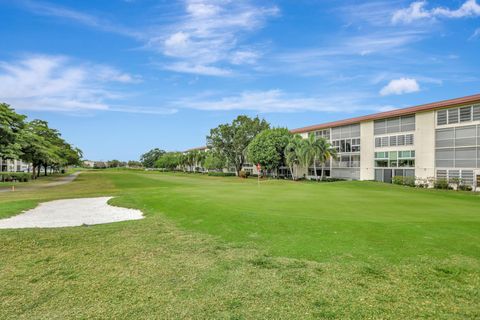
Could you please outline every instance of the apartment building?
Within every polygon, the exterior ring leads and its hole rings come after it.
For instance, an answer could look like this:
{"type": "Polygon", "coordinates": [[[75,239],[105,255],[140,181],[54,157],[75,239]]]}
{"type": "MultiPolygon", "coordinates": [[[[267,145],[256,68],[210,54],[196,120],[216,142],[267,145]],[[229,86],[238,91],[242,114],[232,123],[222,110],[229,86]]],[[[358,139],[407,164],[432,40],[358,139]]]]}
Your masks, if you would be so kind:
{"type": "Polygon", "coordinates": [[[29,172],[31,168],[31,165],[24,162],[20,160],[9,160],[0,158],[0,172],[29,172]]]}
{"type": "MultiPolygon", "coordinates": [[[[361,180],[372,180],[391,182],[394,176],[414,176],[422,179],[435,178],[459,178],[466,184],[480,186],[480,94],[470,96],[353,118],[291,130],[292,132],[306,137],[311,133],[326,138],[338,150],[338,159],[330,161],[325,167],[325,176],[361,180]]],[[[310,168],[307,175],[311,175],[314,169],[310,168]]]]}

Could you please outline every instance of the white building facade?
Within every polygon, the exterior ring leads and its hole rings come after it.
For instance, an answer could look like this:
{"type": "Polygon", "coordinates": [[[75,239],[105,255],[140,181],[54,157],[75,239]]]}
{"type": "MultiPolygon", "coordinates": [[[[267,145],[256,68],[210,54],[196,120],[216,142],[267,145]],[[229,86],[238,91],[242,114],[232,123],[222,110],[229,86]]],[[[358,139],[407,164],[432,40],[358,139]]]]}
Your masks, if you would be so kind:
{"type": "Polygon", "coordinates": [[[30,172],[31,168],[31,165],[24,162],[20,160],[9,160],[0,158],[0,172],[30,172]]]}
{"type": "MultiPolygon", "coordinates": [[[[394,176],[411,176],[419,179],[440,178],[458,178],[465,184],[480,187],[480,94],[471,96],[433,103],[313,126],[292,130],[306,138],[311,133],[326,138],[338,150],[338,159],[330,161],[325,167],[325,175],[331,177],[358,180],[372,180],[391,182],[394,176]]],[[[313,175],[312,167],[306,175],[313,175]]]]}

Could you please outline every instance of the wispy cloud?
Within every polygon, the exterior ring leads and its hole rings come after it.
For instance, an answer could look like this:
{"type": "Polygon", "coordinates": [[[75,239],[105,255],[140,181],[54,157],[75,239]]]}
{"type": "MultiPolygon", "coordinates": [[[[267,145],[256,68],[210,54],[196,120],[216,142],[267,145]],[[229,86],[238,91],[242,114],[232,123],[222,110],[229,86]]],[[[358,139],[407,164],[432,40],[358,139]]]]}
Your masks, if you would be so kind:
{"type": "Polygon", "coordinates": [[[138,39],[143,39],[143,34],[133,29],[116,24],[115,24],[108,20],[99,18],[96,16],[56,5],[48,2],[25,0],[19,0],[17,4],[38,15],[49,16],[55,17],[87,26],[110,33],[114,33],[138,39]]]}
{"type": "Polygon", "coordinates": [[[384,96],[393,95],[399,95],[407,93],[411,93],[420,91],[420,87],[416,79],[409,78],[401,78],[392,80],[385,86],[380,90],[380,95],[384,96]]]}
{"type": "Polygon", "coordinates": [[[157,113],[161,112],[166,113],[171,112],[171,110],[130,106],[110,106],[111,101],[117,101],[124,97],[119,90],[114,89],[115,84],[121,85],[132,84],[142,80],[137,76],[122,72],[110,66],[76,62],[70,58],[63,56],[32,55],[18,61],[8,62],[0,61],[0,96],[3,101],[12,105],[17,109],[43,111],[78,112],[93,111],[146,112],[157,113]]]}
{"type": "Polygon", "coordinates": [[[480,36],[480,28],[477,28],[474,32],[472,36],[471,35],[471,39],[479,38],[480,36]]]}
{"type": "Polygon", "coordinates": [[[241,35],[255,31],[262,27],[268,17],[276,16],[280,10],[276,7],[263,7],[255,5],[249,0],[226,1],[210,0],[184,0],[184,6],[185,12],[177,22],[167,27],[166,32],[150,39],[148,46],[171,58],[174,62],[165,66],[168,70],[206,75],[224,76],[232,73],[226,65],[241,65],[254,63],[260,54],[254,50],[241,45],[241,35]]]}
{"type": "Polygon", "coordinates": [[[181,108],[186,108],[209,111],[229,111],[233,110],[252,111],[263,113],[285,113],[306,111],[325,112],[338,112],[349,113],[362,110],[376,111],[382,107],[366,103],[367,96],[363,94],[351,92],[350,93],[323,95],[320,97],[306,97],[301,95],[288,93],[278,89],[263,91],[246,91],[238,95],[219,97],[209,97],[201,96],[190,99],[182,99],[175,102],[171,105],[181,108]]]}
{"type": "Polygon", "coordinates": [[[457,9],[452,9],[441,7],[436,7],[431,9],[427,9],[427,1],[418,1],[411,3],[408,8],[397,10],[392,16],[391,22],[395,24],[402,23],[408,24],[420,20],[429,20],[437,18],[456,18],[475,17],[480,16],[480,5],[474,0],[467,0],[457,9]]]}
{"type": "Polygon", "coordinates": [[[213,76],[226,76],[232,74],[232,67],[254,64],[261,56],[261,51],[244,43],[244,36],[262,28],[268,18],[273,17],[279,14],[279,9],[275,6],[260,6],[251,0],[181,0],[183,12],[177,12],[175,16],[169,19],[175,21],[169,24],[156,25],[152,23],[146,26],[133,28],[127,27],[96,16],[45,2],[34,2],[30,0],[19,0],[21,5],[35,14],[55,17],[80,24],[103,31],[114,33],[133,38],[142,43],[144,48],[155,51],[170,60],[162,64],[163,68],[169,70],[177,72],[213,76]]]}

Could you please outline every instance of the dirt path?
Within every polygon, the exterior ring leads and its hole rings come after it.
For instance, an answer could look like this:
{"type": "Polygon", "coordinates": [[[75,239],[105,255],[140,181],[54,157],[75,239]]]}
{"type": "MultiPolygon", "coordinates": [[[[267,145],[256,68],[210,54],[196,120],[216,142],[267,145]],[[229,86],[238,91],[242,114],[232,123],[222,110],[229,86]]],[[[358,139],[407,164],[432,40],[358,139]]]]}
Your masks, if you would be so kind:
{"type": "MultiPolygon", "coordinates": [[[[63,185],[70,183],[76,179],[81,172],[76,172],[67,176],[61,177],[55,181],[50,182],[46,183],[36,184],[38,185],[32,185],[25,187],[22,186],[20,182],[17,187],[16,185],[15,192],[28,191],[44,188],[53,187],[63,185]]],[[[11,187],[7,187],[3,188],[0,188],[0,193],[12,192],[12,191],[11,187]]]]}

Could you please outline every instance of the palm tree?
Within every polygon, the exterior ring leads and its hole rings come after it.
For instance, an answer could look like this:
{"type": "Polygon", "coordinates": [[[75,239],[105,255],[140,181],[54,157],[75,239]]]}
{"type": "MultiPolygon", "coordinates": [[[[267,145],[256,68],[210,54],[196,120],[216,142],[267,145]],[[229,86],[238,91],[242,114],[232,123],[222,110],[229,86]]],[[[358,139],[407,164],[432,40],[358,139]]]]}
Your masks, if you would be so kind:
{"type": "Polygon", "coordinates": [[[317,152],[316,153],[317,159],[320,163],[322,168],[321,175],[321,179],[323,182],[324,178],[324,166],[326,162],[330,159],[337,159],[337,151],[325,138],[321,137],[319,138],[318,138],[315,144],[317,152]]]}
{"type": "Polygon", "coordinates": [[[324,166],[325,162],[332,158],[336,158],[336,150],[332,148],[332,147],[328,141],[322,137],[317,138],[314,133],[310,133],[307,139],[304,139],[301,144],[301,149],[300,151],[302,164],[308,169],[313,162],[315,180],[318,181],[317,166],[317,162],[321,163],[322,167],[321,180],[325,179],[324,178],[324,166]]]}
{"type": "Polygon", "coordinates": [[[297,135],[292,135],[294,136],[290,137],[289,141],[284,151],[285,159],[286,163],[289,167],[292,177],[293,180],[296,180],[296,176],[294,170],[296,165],[297,166],[300,162],[300,150],[302,142],[302,140],[301,136],[297,135]]]}

